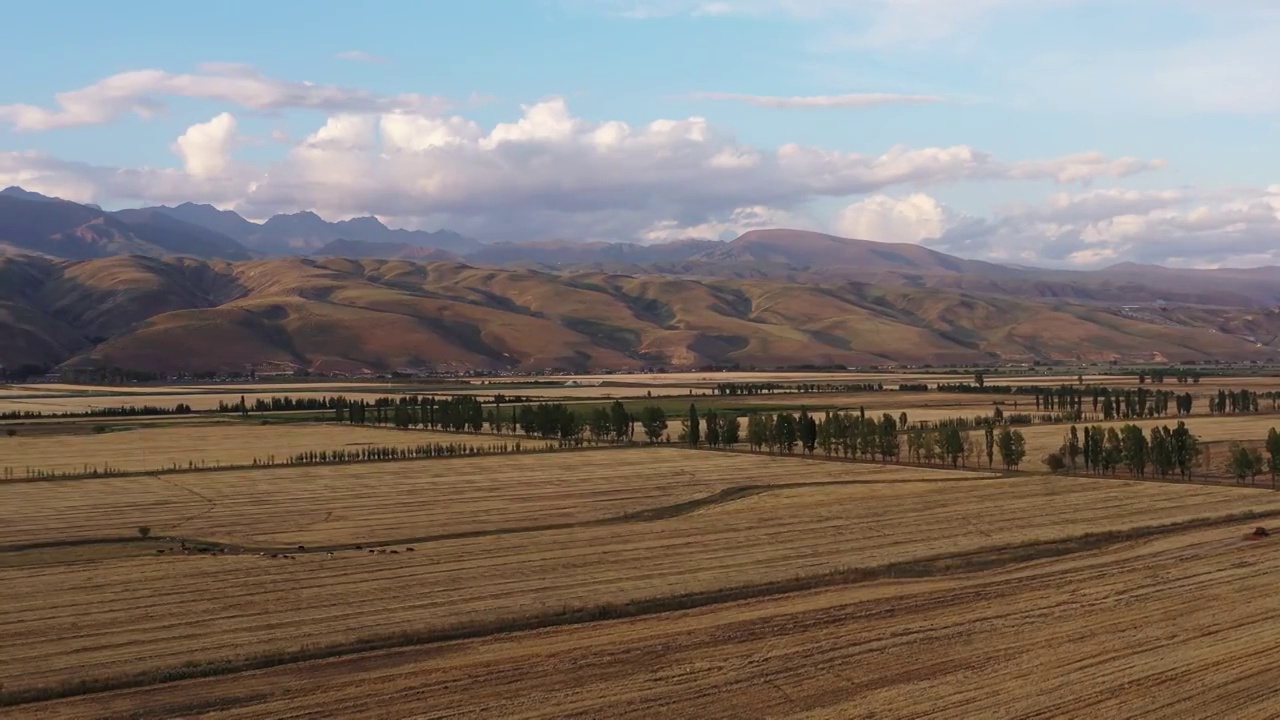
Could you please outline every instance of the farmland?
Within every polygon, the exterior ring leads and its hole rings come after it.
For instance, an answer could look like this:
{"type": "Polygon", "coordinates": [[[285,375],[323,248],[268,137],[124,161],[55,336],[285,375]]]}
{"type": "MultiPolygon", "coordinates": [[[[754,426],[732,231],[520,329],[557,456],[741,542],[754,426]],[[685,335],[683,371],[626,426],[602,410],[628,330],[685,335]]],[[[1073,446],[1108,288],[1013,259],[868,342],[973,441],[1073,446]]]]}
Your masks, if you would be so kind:
{"type": "MultiPolygon", "coordinates": [[[[1040,461],[1061,443],[1067,424],[1023,425],[1028,454],[1020,472],[868,462],[680,447],[674,418],[662,447],[573,447],[577,442],[337,423],[321,416],[294,419],[268,414],[31,421],[0,437],[0,466],[19,469],[0,485],[0,679],[0,717],[201,716],[328,716],[649,717],[659,708],[690,717],[1123,716],[1158,706],[1172,716],[1197,716],[1207,707],[1238,717],[1271,716],[1260,680],[1280,669],[1280,655],[1250,653],[1271,644],[1265,620],[1278,609],[1264,583],[1275,564],[1274,538],[1242,539],[1257,525],[1280,525],[1280,493],[1254,487],[1049,474],[1040,461]],[[298,452],[436,443],[488,447],[517,441],[538,452],[304,465],[247,466],[298,452]],[[57,480],[23,480],[21,468],[75,473],[91,465],[131,471],[129,475],[57,480]],[[1252,657],[1258,672],[1209,681],[1211,670],[1252,657]],[[1161,680],[1176,674],[1200,692],[1164,692],[1161,680]]],[[[994,400],[1026,402],[1027,396],[892,391],[694,398],[774,411],[802,405],[907,415],[914,421],[986,414],[994,400]]],[[[1204,445],[1263,438],[1280,417],[1267,414],[1185,418],[1204,445]]],[[[654,377],[653,404],[688,407],[691,379],[654,377]]],[[[590,408],[610,386],[564,388],[567,408],[590,408]]],[[[502,392],[501,382],[444,392],[502,392]]],[[[66,389],[69,398],[99,400],[88,391],[66,389]]],[[[509,393],[538,397],[538,389],[514,386],[509,393]]],[[[628,409],[650,398],[628,395],[628,409]]],[[[1177,420],[1136,420],[1143,427],[1177,420]]]]}
{"type": "Polygon", "coordinates": [[[35,719],[102,714],[122,715],[141,707],[263,718],[316,714],[351,717],[373,714],[425,717],[651,717],[655,707],[675,707],[688,717],[723,718],[754,716],[821,718],[878,717],[1271,717],[1276,712],[1272,680],[1280,670],[1274,615],[1280,607],[1269,585],[1280,564],[1275,548],[1239,541],[1240,527],[1189,532],[1132,546],[963,576],[881,582],[792,594],[636,619],[553,629],[304,663],[246,675],[229,686],[225,678],[191,681],[32,708],[25,716],[35,719]]]}
{"type": "MultiPolygon", "coordinates": [[[[155,556],[146,543],[89,564],[57,562],[57,548],[29,553],[29,565],[10,564],[0,596],[10,622],[0,633],[0,674],[37,684],[242,655],[247,646],[264,652],[296,649],[303,634],[309,643],[348,642],[367,635],[536,613],[560,606],[629,600],[791,578],[795,576],[1146,525],[1252,510],[1280,510],[1280,496],[1258,491],[1115,481],[941,476],[936,480],[894,467],[883,472],[827,462],[657,449],[587,452],[610,458],[614,482],[630,473],[621,452],[671,456],[696,477],[707,462],[712,472],[736,475],[754,471],[762,461],[775,466],[775,480],[790,476],[805,483],[710,504],[671,517],[541,530],[498,532],[417,544],[414,551],[385,556],[347,548],[331,559],[314,552],[290,561],[248,555],[155,556]],[[848,474],[849,484],[817,485],[824,473],[848,474]],[[31,635],[59,640],[33,645],[24,642],[31,635]]],[[[341,508],[345,485],[329,484],[335,502],[324,502],[324,492],[303,488],[295,502],[283,482],[274,510],[241,519],[226,534],[274,541],[287,548],[308,538],[351,541],[353,531],[323,527],[326,508],[341,508]]],[[[524,479],[544,475],[569,455],[523,456],[506,471],[524,479]]],[[[570,492],[563,502],[512,520],[519,524],[566,516],[566,503],[581,504],[570,492]]],[[[76,521],[74,509],[68,518],[55,513],[35,518],[36,526],[58,523],[93,534],[92,519],[76,521]]],[[[202,511],[198,505],[168,493],[177,515],[202,511]]],[[[410,530],[403,519],[384,528],[393,535],[410,530]]],[[[196,520],[212,532],[217,509],[196,520]]],[[[628,506],[603,503],[602,515],[628,506]]],[[[69,497],[54,500],[53,507],[74,506],[69,497]]]]}
{"type": "Polygon", "coordinates": [[[475,436],[423,431],[403,432],[384,428],[343,426],[334,424],[279,425],[266,428],[239,422],[199,423],[144,423],[125,420],[102,425],[108,431],[70,438],[52,434],[18,434],[12,437],[0,437],[0,468],[10,468],[15,477],[23,477],[28,469],[64,473],[76,473],[92,468],[142,472],[176,468],[246,465],[273,457],[280,463],[297,452],[357,448],[368,445],[387,446],[409,446],[428,443],[488,444],[499,440],[492,436],[475,436]]]}
{"type": "Polygon", "coordinates": [[[149,525],[157,534],[182,535],[223,542],[252,545],[334,545],[590,521],[682,503],[740,485],[747,471],[754,487],[794,482],[797,463],[806,469],[803,482],[884,482],[899,479],[968,479],[981,476],[968,472],[806,462],[779,458],[752,458],[734,454],[705,454],[692,463],[685,452],[631,449],[581,453],[571,463],[543,455],[512,457],[498,466],[488,457],[459,458],[446,463],[429,460],[398,463],[393,470],[377,463],[221,471],[186,475],[107,478],[86,482],[0,484],[0,544],[131,536],[138,525],[149,525]]]}

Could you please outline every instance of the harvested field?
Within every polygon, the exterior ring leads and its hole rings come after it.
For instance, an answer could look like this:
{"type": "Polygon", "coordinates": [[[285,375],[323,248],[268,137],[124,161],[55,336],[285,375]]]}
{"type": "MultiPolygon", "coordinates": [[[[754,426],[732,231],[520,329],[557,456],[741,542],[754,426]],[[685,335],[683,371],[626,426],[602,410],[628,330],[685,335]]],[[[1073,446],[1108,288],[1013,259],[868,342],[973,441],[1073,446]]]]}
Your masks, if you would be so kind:
{"type": "Polygon", "coordinates": [[[573,453],[571,457],[538,454],[378,463],[220,471],[194,474],[141,476],[46,483],[0,483],[0,545],[105,538],[131,538],[140,524],[152,527],[156,535],[177,535],[241,545],[335,545],[592,521],[695,500],[748,481],[755,486],[791,483],[974,479],[985,475],[960,471],[824,462],[659,448],[617,449],[573,453]]]}
{"type": "Polygon", "coordinates": [[[1274,615],[1280,610],[1270,579],[1280,571],[1280,555],[1270,541],[1252,544],[1238,539],[1245,526],[1178,533],[1154,540],[971,575],[873,583],[734,603],[651,617],[522,633],[427,647],[381,652],[21,708],[21,718],[123,716],[144,707],[207,717],[268,718],[317,715],[338,719],[374,716],[546,718],[753,717],[800,718],[904,717],[1065,718],[1091,717],[1268,718],[1280,712],[1272,681],[1280,671],[1274,615]]]}
{"type": "MultiPolygon", "coordinates": [[[[147,670],[196,661],[457,623],[539,613],[565,605],[594,604],[783,579],[844,567],[868,567],[890,562],[1246,510],[1280,509],[1280,495],[1255,490],[1115,481],[1033,478],[867,483],[876,475],[864,472],[860,484],[781,488],[727,499],[676,517],[419,543],[395,555],[342,550],[333,559],[307,553],[290,560],[251,556],[131,556],[75,564],[57,563],[48,551],[31,551],[31,565],[9,563],[0,596],[7,622],[0,626],[0,676],[13,679],[10,688],[27,687],[79,677],[147,670]]],[[[776,475],[804,481],[824,467],[851,468],[842,464],[648,449],[680,458],[696,477],[699,463],[728,457],[779,468],[776,475]]],[[[510,472],[536,484],[558,461],[566,471],[592,452],[529,457],[524,468],[509,458],[489,458],[495,473],[510,472]]],[[[601,451],[619,483],[639,464],[616,462],[619,451],[601,451]]],[[[280,502],[278,512],[290,514],[290,503],[280,502]]],[[[315,508],[293,507],[295,516],[315,508]]],[[[896,467],[890,477],[905,479],[896,467]]]]}
{"type": "MultiPolygon", "coordinates": [[[[0,436],[0,469],[10,468],[14,478],[24,478],[28,469],[72,474],[90,468],[136,471],[158,471],[174,467],[185,468],[191,463],[197,466],[243,465],[272,456],[280,463],[297,452],[357,448],[363,445],[409,446],[432,443],[445,443],[486,445],[504,440],[488,435],[471,435],[424,431],[402,431],[377,427],[330,424],[284,424],[266,427],[238,422],[165,424],[136,422],[126,419],[102,420],[99,424],[112,430],[99,434],[64,436],[20,433],[12,437],[0,436]]],[[[530,447],[540,443],[525,440],[530,447]]]]}

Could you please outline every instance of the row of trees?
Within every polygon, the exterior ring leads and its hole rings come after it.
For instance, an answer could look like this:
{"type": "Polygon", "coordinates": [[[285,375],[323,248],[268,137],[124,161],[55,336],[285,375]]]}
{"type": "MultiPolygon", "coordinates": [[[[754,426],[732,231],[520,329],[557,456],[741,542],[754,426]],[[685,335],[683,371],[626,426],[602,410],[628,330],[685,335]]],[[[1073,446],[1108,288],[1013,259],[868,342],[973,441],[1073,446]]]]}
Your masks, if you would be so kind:
{"type": "MultiPolygon", "coordinates": [[[[811,454],[818,448],[826,455],[869,460],[900,461],[905,439],[907,459],[919,463],[948,463],[954,466],[967,465],[978,456],[980,450],[971,433],[963,432],[956,423],[928,428],[919,427],[903,432],[903,419],[886,412],[878,419],[859,413],[831,413],[819,420],[802,410],[798,416],[790,413],[755,414],[748,417],[747,442],[752,451],[764,450],[789,454],[799,451],[811,454]]],[[[988,466],[993,466],[997,450],[1005,469],[1017,469],[1025,458],[1026,449],[1025,439],[1021,432],[1007,427],[998,430],[989,424],[984,430],[984,448],[988,466]]]]}
{"type": "Polygon", "coordinates": [[[711,447],[731,447],[739,443],[740,432],[740,418],[734,413],[725,411],[719,412],[713,409],[708,409],[700,421],[696,406],[691,404],[688,413],[682,420],[678,441],[696,447],[702,442],[711,447]]]}
{"type": "Polygon", "coordinates": [[[1228,469],[1237,482],[1243,482],[1246,478],[1255,484],[1258,475],[1268,472],[1271,476],[1273,490],[1276,486],[1277,477],[1280,473],[1280,432],[1275,428],[1271,428],[1267,436],[1264,447],[1267,454],[1265,458],[1258,449],[1244,446],[1238,442],[1234,442],[1229,446],[1228,457],[1228,469]]]}
{"type": "Polygon", "coordinates": [[[957,424],[931,428],[916,428],[909,431],[906,436],[908,457],[918,464],[948,464],[953,467],[966,466],[975,460],[979,463],[984,453],[989,467],[993,467],[997,450],[1003,466],[1007,469],[1017,469],[1026,457],[1026,441],[1021,431],[1005,427],[998,431],[989,424],[983,430],[983,443],[980,448],[972,433],[961,431],[957,424]]]}
{"type": "Polygon", "coordinates": [[[1150,469],[1164,479],[1177,472],[1184,480],[1189,477],[1202,452],[1199,438],[1191,433],[1184,422],[1180,421],[1172,430],[1166,425],[1151,428],[1149,432],[1134,424],[1126,424],[1118,427],[1085,426],[1082,433],[1076,426],[1072,425],[1059,450],[1046,458],[1046,463],[1052,471],[1067,469],[1075,471],[1082,465],[1085,471],[1097,474],[1111,475],[1122,467],[1132,476],[1145,477],[1150,469]]]}
{"type": "Polygon", "coordinates": [[[873,392],[886,390],[883,383],[801,383],[795,384],[726,382],[717,384],[713,389],[713,395],[742,396],[779,393],[840,393],[873,392]]]}
{"type": "Polygon", "coordinates": [[[377,398],[371,402],[364,400],[347,400],[343,397],[334,407],[335,421],[356,424],[391,425],[401,428],[419,428],[479,432],[484,429],[485,411],[481,400],[473,396],[463,395],[445,398],[411,395],[407,396],[377,398]]]}
{"type": "Polygon", "coordinates": [[[1210,412],[1216,414],[1251,413],[1260,412],[1261,400],[1269,401],[1271,410],[1275,411],[1280,400],[1280,392],[1271,391],[1263,393],[1248,390],[1232,391],[1219,389],[1216,397],[1210,398],[1210,412]]]}
{"type": "Polygon", "coordinates": [[[56,413],[46,413],[27,411],[12,411],[0,412],[0,420],[13,420],[55,418],[86,418],[97,417],[108,418],[142,416],[157,416],[181,414],[190,414],[194,411],[187,403],[178,403],[173,406],[138,405],[91,408],[81,411],[76,411],[56,413]]]}

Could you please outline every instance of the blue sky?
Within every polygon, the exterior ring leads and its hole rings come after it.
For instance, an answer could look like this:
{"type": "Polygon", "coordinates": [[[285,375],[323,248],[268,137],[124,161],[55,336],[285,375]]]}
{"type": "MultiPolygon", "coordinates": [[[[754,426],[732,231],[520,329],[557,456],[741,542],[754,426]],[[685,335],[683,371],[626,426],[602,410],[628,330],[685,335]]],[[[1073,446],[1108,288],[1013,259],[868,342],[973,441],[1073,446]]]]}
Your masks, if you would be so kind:
{"type": "Polygon", "coordinates": [[[25,3],[6,10],[9,26],[23,29],[0,46],[0,62],[12,70],[0,82],[0,181],[110,207],[189,200],[218,204],[257,217],[307,208],[333,218],[373,213],[394,225],[453,228],[486,239],[562,238],[652,241],[685,236],[729,237],[751,227],[789,225],[889,241],[919,242],[973,256],[1064,266],[1101,264],[1127,259],[1197,265],[1277,263],[1280,198],[1280,78],[1280,6],[1268,0],[662,0],[545,0],[476,3],[410,2],[294,4],[229,0],[194,7],[139,0],[124,6],[87,2],[25,3]],[[626,123],[622,141],[603,142],[594,133],[614,122],[626,123]],[[490,135],[526,116],[522,129],[490,135]],[[57,94],[87,89],[60,106],[57,94]]]}

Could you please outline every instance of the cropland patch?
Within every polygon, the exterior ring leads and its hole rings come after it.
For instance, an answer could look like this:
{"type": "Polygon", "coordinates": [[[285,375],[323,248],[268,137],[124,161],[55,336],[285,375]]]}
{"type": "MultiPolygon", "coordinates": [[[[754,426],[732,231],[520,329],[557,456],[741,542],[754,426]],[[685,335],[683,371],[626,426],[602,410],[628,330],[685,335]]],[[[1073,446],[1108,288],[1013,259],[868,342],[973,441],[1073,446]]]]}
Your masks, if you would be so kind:
{"type": "MultiPolygon", "coordinates": [[[[337,551],[332,558],[321,552],[287,552],[292,558],[248,554],[142,555],[89,562],[10,566],[0,592],[7,623],[0,627],[0,675],[13,679],[9,688],[45,686],[76,678],[145,671],[263,652],[276,652],[468,622],[492,622],[549,612],[564,606],[589,606],[788,579],[845,568],[859,568],[1133,527],[1253,510],[1280,510],[1280,496],[1256,490],[1116,481],[1025,478],[932,479],[914,469],[891,468],[879,483],[874,473],[853,474],[854,484],[765,488],[672,515],[636,513],[630,522],[589,523],[556,529],[501,532],[407,544],[337,551]]],[[[596,454],[606,460],[596,472],[598,489],[607,475],[621,488],[647,463],[676,458],[696,478],[703,464],[742,460],[738,484],[755,483],[760,468],[776,467],[775,481],[814,482],[824,467],[834,474],[853,472],[842,463],[668,450],[602,451],[535,456],[542,464],[505,468],[509,456],[484,458],[494,473],[511,472],[532,487],[596,454]]],[[[279,483],[278,523],[293,533],[305,528],[284,525],[313,508],[288,502],[288,483],[279,483]]],[[[405,527],[425,511],[407,500],[404,506],[405,527]]],[[[529,497],[512,492],[511,505],[529,504],[529,497]]],[[[383,465],[392,472],[413,463],[383,465]]]]}

